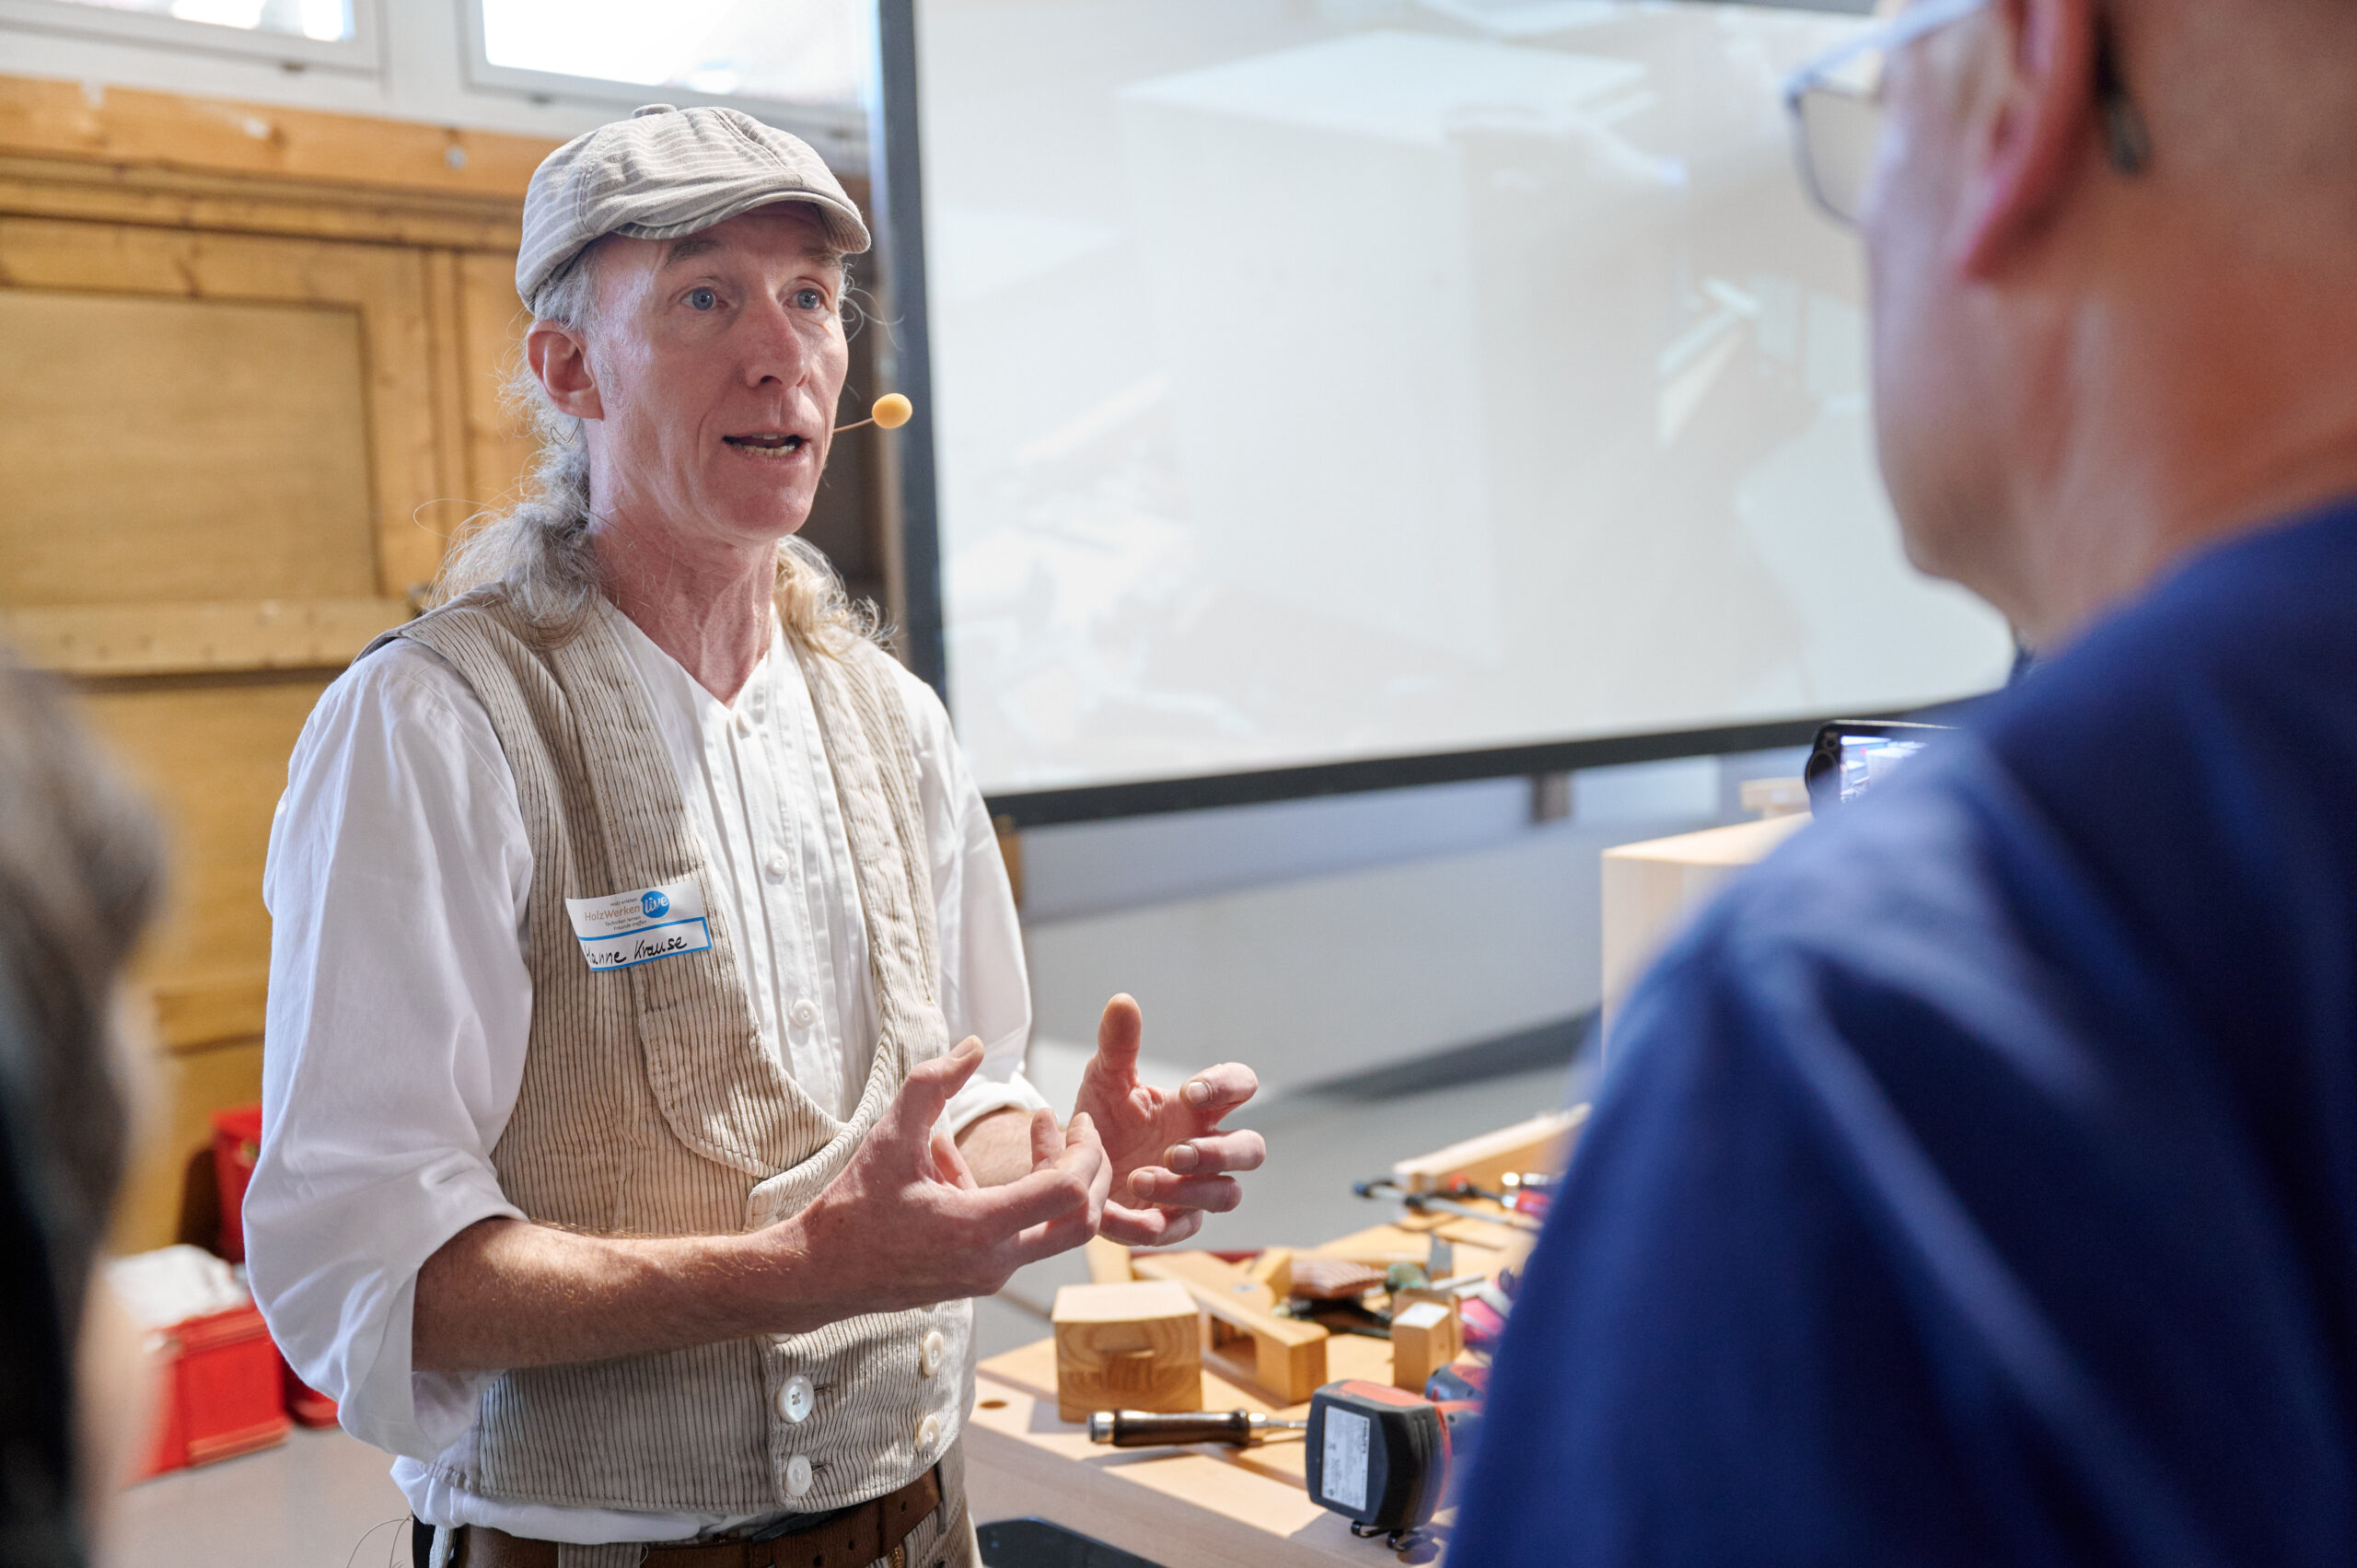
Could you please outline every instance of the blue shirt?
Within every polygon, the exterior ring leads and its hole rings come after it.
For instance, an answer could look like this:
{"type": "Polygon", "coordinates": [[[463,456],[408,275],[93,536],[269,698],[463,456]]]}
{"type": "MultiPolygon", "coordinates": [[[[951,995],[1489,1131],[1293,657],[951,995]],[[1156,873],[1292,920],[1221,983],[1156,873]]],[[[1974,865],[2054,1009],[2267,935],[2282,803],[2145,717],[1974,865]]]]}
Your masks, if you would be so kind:
{"type": "Polygon", "coordinates": [[[2198,556],[1837,819],[1818,824],[1739,881],[1667,953],[1627,1004],[1597,1112],[1533,1259],[1501,1353],[1450,1561],[1463,1568],[1519,1564],[2271,1564],[2357,1562],[2357,503],[2236,539],[2198,556]]]}

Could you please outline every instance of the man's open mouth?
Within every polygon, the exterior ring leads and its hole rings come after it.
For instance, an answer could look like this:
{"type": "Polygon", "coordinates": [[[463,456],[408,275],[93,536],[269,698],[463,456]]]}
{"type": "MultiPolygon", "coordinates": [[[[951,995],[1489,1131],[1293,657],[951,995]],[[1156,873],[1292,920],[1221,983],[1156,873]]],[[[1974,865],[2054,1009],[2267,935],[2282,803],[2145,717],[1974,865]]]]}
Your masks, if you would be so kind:
{"type": "Polygon", "coordinates": [[[747,435],[724,436],[724,442],[733,447],[760,456],[781,459],[787,458],[799,451],[807,444],[804,436],[784,433],[761,433],[747,435]]]}

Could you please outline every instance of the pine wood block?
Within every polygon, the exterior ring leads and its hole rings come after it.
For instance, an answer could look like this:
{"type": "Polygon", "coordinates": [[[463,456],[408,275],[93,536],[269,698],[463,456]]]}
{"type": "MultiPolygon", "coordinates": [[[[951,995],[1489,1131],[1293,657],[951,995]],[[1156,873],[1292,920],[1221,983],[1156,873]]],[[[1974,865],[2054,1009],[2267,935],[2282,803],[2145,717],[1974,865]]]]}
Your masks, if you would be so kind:
{"type": "Polygon", "coordinates": [[[1722,886],[1745,867],[1763,858],[1811,822],[1806,814],[1778,817],[1609,849],[1602,856],[1602,968],[1605,1020],[1608,1032],[1624,995],[1661,947],[1722,886]]]}
{"type": "Polygon", "coordinates": [[[1394,1386],[1421,1394],[1430,1375],[1457,1359],[1463,1352],[1461,1311],[1457,1301],[1425,1297],[1395,1305],[1391,1329],[1394,1386]]]}
{"type": "Polygon", "coordinates": [[[1263,1250],[1245,1270],[1247,1279],[1267,1287],[1275,1301],[1286,1301],[1292,1295],[1292,1249],[1284,1248],[1271,1248],[1263,1250]]]}
{"type": "Polygon", "coordinates": [[[1163,1280],[1066,1286],[1058,1291],[1052,1312],[1059,1413],[1065,1421],[1083,1421],[1091,1411],[1128,1409],[1153,1411],[1184,1411],[1202,1409],[1201,1342],[1196,1303],[1181,1286],[1163,1280]]]}

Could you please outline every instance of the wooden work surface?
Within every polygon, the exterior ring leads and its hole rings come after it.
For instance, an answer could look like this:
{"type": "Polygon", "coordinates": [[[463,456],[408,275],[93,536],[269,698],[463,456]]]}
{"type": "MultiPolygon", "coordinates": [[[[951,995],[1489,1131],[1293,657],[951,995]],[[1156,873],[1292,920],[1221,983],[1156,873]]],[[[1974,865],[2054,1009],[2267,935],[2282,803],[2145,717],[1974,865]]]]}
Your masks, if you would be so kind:
{"type": "MultiPolygon", "coordinates": [[[[1288,1568],[1294,1565],[1433,1563],[1440,1560],[1430,1546],[1394,1553],[1381,1539],[1353,1539],[1347,1521],[1309,1500],[1305,1485],[1305,1446],[1297,1434],[1283,1434],[1260,1447],[1239,1451],[1213,1445],[1124,1450],[1090,1444],[1085,1426],[1057,1418],[1055,1344],[1046,1339],[982,1362],[977,1369],[977,1406],[965,1429],[968,1486],[977,1521],[1037,1516],[1170,1568],[1288,1568]]],[[[1435,1229],[1454,1245],[1458,1273],[1491,1272],[1515,1260],[1517,1232],[1484,1221],[1409,1219],[1400,1225],[1376,1226],[1312,1249],[1306,1255],[1422,1260],[1435,1229]]],[[[1328,1342],[1329,1378],[1390,1381],[1390,1345],[1372,1337],[1337,1334],[1328,1342]]],[[[1298,1420],[1306,1415],[1306,1403],[1279,1408],[1205,1364],[1202,1380],[1206,1410],[1248,1409],[1298,1420]]]]}

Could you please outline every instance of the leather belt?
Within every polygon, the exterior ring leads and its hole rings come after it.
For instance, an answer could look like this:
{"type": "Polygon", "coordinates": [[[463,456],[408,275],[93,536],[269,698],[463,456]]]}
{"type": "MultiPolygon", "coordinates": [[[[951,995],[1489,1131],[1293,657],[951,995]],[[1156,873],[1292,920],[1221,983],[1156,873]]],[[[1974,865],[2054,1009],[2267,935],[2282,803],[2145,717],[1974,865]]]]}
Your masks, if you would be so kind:
{"type": "MultiPolygon", "coordinates": [[[[864,1568],[882,1558],[895,1568],[932,1568],[931,1564],[909,1564],[902,1548],[905,1538],[942,1504],[942,1492],[937,1465],[894,1493],[854,1506],[811,1530],[764,1540],[736,1539],[647,1548],[643,1568],[864,1568]]],[[[461,1532],[452,1568],[558,1568],[558,1544],[513,1537],[494,1529],[471,1526],[461,1532]]]]}

